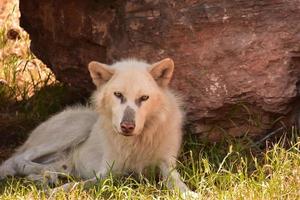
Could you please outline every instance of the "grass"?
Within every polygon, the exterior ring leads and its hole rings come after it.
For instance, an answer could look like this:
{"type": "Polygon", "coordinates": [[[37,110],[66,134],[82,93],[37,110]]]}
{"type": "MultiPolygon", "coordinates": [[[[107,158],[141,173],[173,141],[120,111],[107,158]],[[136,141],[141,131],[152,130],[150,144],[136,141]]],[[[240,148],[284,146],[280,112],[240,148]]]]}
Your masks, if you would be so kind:
{"type": "MultiPolygon", "coordinates": [[[[204,142],[195,136],[186,136],[184,147],[180,156],[178,167],[180,173],[187,184],[194,190],[201,194],[201,199],[300,199],[300,154],[299,150],[300,144],[300,138],[297,132],[293,135],[294,139],[283,137],[277,142],[266,147],[261,147],[249,148],[253,143],[246,138],[225,140],[215,143],[204,142]]],[[[137,180],[130,176],[118,178],[111,176],[104,180],[99,181],[97,185],[88,189],[83,189],[80,185],[68,193],[62,192],[55,193],[51,198],[58,199],[180,199],[179,192],[167,190],[162,183],[158,181],[156,176],[152,173],[142,180],[137,180]]],[[[45,199],[49,198],[41,188],[37,185],[24,179],[10,179],[1,183],[0,187],[2,191],[1,199],[45,199]]]]}
{"type": "MultiPolygon", "coordinates": [[[[189,187],[200,194],[202,199],[300,199],[300,141],[299,132],[296,128],[280,130],[282,137],[276,138],[279,133],[265,140],[253,141],[249,137],[235,138],[227,138],[218,142],[210,142],[190,134],[186,135],[178,163],[178,170],[189,187]]],[[[18,20],[17,1],[13,0],[7,9],[5,17],[1,20],[0,33],[0,139],[0,160],[4,159],[12,152],[14,148],[25,140],[30,129],[54,113],[60,110],[66,105],[76,102],[81,97],[75,96],[76,91],[71,90],[63,84],[56,81],[54,76],[30,51],[29,47],[30,41],[28,35],[18,27],[18,20]],[[12,29],[17,30],[19,37],[13,39],[9,39],[8,32],[12,29]]],[[[141,180],[136,180],[133,176],[121,177],[110,176],[106,179],[101,181],[93,187],[84,189],[79,185],[68,193],[60,192],[48,197],[40,185],[22,178],[10,178],[0,181],[0,199],[119,199],[180,199],[179,192],[167,190],[156,174],[157,169],[153,169],[151,173],[141,180]]]]}

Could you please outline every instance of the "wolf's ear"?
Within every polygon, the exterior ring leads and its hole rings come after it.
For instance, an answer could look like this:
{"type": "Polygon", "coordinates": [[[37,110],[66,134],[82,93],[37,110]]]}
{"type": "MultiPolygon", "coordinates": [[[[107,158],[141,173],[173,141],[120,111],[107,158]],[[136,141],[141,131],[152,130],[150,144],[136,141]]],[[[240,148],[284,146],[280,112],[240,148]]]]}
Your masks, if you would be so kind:
{"type": "Polygon", "coordinates": [[[169,83],[172,77],[173,72],[174,68],[174,63],[172,59],[168,58],[166,58],[152,65],[149,69],[150,74],[151,74],[159,86],[164,87],[166,87],[169,83]]]}
{"type": "Polygon", "coordinates": [[[114,73],[114,70],[109,68],[106,64],[104,64],[94,61],[93,61],[89,63],[88,67],[90,74],[90,75],[92,79],[94,84],[98,87],[105,83],[111,78],[114,73]]]}

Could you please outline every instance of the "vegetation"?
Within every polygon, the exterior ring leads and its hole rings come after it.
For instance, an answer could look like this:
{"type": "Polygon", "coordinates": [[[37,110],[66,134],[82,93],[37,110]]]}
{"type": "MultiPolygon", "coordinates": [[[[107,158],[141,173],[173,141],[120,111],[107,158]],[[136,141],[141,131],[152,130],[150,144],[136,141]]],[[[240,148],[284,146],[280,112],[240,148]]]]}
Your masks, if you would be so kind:
{"type": "MultiPolygon", "coordinates": [[[[277,142],[262,149],[258,147],[250,148],[251,142],[245,138],[237,140],[231,139],[216,143],[210,143],[204,142],[190,136],[186,138],[184,148],[181,154],[178,168],[186,183],[201,195],[201,199],[299,199],[300,195],[299,184],[300,186],[300,154],[299,150],[300,144],[299,135],[293,133],[296,140],[292,142],[291,138],[283,137],[277,142]]],[[[88,189],[84,189],[79,185],[68,193],[62,191],[49,196],[44,191],[40,186],[28,181],[24,179],[9,179],[5,181],[0,185],[1,193],[0,199],[45,199],[49,198],[62,199],[180,199],[179,192],[167,190],[162,183],[158,181],[155,173],[151,173],[147,177],[142,180],[138,180],[131,176],[122,178],[110,177],[101,181],[95,186],[88,189]]]]}

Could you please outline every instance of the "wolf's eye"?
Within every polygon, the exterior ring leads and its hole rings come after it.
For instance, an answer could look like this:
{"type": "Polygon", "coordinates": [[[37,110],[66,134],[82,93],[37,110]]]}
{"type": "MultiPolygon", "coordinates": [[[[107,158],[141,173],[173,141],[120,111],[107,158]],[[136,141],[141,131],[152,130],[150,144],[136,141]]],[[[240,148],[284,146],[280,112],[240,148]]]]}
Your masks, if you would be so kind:
{"type": "Polygon", "coordinates": [[[114,94],[117,98],[122,99],[123,98],[123,94],[120,92],[114,92],[114,94]]]}
{"type": "Polygon", "coordinates": [[[140,101],[145,101],[149,99],[149,96],[148,95],[144,95],[140,97],[140,101]]]}

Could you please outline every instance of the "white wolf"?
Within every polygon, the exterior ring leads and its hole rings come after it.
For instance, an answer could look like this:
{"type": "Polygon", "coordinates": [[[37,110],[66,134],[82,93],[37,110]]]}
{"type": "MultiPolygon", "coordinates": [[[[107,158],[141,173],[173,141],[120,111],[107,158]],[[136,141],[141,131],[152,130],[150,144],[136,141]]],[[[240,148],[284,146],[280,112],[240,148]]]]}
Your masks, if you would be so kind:
{"type": "Polygon", "coordinates": [[[52,182],[57,182],[57,174],[52,172],[65,173],[85,179],[85,183],[93,183],[97,181],[97,177],[105,177],[109,171],[116,173],[136,172],[141,173],[146,166],[153,165],[159,166],[169,188],[177,188],[185,194],[193,194],[182,181],[178,173],[175,169],[177,155],[180,148],[182,137],[182,125],[183,115],[178,98],[167,88],[173,73],[174,65],[172,60],[168,58],[151,65],[134,59],[129,59],[118,62],[110,66],[94,61],[89,64],[88,68],[93,82],[98,87],[92,97],[93,106],[69,108],[54,116],[37,127],[26,141],[13,156],[4,162],[0,167],[0,179],[10,175],[24,175],[34,180],[46,180],[52,182]]]}

